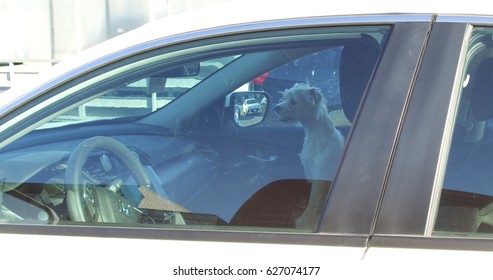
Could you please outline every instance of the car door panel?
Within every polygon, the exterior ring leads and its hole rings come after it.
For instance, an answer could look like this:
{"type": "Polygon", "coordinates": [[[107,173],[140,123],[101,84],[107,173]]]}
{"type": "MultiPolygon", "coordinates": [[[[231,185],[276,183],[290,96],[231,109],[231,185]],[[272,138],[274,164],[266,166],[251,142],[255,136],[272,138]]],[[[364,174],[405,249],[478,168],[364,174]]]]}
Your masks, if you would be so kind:
{"type": "MultiPolygon", "coordinates": [[[[366,265],[360,261],[363,251],[361,247],[342,246],[345,242],[333,243],[333,246],[311,244],[307,245],[266,244],[258,240],[251,242],[232,242],[222,243],[228,238],[217,238],[223,242],[204,241],[204,237],[199,237],[202,241],[197,241],[180,232],[176,232],[176,236],[181,235],[180,240],[165,239],[147,239],[145,234],[137,238],[99,238],[93,237],[21,234],[0,234],[0,239],[5,243],[3,248],[11,253],[2,272],[4,276],[17,276],[22,272],[22,276],[40,278],[40,271],[54,271],[54,274],[49,273],[49,279],[62,279],[74,271],[72,267],[79,261],[90,261],[91,270],[80,269],[72,278],[79,279],[87,278],[87,274],[96,275],[110,275],[119,279],[154,278],[158,275],[167,279],[194,279],[202,277],[258,278],[281,277],[329,278],[336,275],[364,276],[366,265]],[[31,248],[36,248],[46,253],[29,258],[33,260],[29,264],[30,269],[25,270],[25,252],[16,249],[19,244],[31,248]],[[78,252],[78,258],[57,257],[53,249],[53,244],[78,252]],[[52,260],[53,264],[47,266],[40,258],[52,260]],[[121,269],[122,265],[126,265],[126,269],[121,269]],[[97,248],[98,254],[93,254],[97,248]]],[[[42,275],[40,279],[48,279],[42,275]]]]}

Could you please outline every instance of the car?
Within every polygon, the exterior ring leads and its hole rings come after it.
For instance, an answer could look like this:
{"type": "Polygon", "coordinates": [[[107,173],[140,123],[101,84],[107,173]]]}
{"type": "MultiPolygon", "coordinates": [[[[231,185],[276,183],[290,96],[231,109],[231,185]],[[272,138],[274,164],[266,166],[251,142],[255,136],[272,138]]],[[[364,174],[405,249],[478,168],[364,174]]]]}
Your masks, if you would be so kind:
{"type": "MultiPolygon", "coordinates": [[[[275,1],[234,1],[157,20],[58,63],[29,83],[18,85],[3,93],[0,102],[0,239],[4,265],[1,275],[41,279],[86,278],[138,279],[142,278],[193,279],[200,277],[330,279],[334,277],[391,279],[400,278],[460,278],[487,277],[493,253],[493,103],[493,5],[479,1],[441,4],[428,2],[368,1],[351,0],[331,5],[326,1],[284,2],[281,9],[275,1]],[[280,102],[295,112],[315,113],[309,110],[295,111],[300,101],[282,93],[301,84],[311,88],[310,103],[325,102],[314,119],[329,118],[331,131],[345,138],[334,175],[329,169],[320,177],[307,176],[299,155],[306,140],[321,131],[279,118],[280,102]],[[265,108],[259,114],[243,116],[240,105],[253,98],[265,108]]],[[[329,145],[321,144],[311,152],[317,159],[329,145]]]]}
{"type": "Polygon", "coordinates": [[[248,114],[256,114],[261,112],[261,110],[259,102],[254,98],[247,98],[243,103],[242,108],[243,114],[247,115],[248,114]]]}

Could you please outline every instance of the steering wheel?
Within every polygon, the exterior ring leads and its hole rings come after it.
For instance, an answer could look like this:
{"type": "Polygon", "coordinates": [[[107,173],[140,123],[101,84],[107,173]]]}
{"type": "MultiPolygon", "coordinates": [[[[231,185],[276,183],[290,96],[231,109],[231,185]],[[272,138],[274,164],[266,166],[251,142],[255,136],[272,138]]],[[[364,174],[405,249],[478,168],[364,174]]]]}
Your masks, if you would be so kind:
{"type": "Polygon", "coordinates": [[[96,136],[83,141],[75,149],[69,158],[66,169],[65,180],[66,190],[67,188],[66,198],[67,208],[72,221],[85,222],[97,221],[103,217],[112,222],[117,222],[130,219],[137,219],[131,215],[132,209],[126,199],[109,190],[92,186],[91,183],[82,179],[82,168],[90,153],[96,149],[102,149],[113,153],[130,171],[139,186],[144,186],[149,187],[151,182],[143,166],[135,155],[123,144],[112,138],[100,136],[96,136]]]}

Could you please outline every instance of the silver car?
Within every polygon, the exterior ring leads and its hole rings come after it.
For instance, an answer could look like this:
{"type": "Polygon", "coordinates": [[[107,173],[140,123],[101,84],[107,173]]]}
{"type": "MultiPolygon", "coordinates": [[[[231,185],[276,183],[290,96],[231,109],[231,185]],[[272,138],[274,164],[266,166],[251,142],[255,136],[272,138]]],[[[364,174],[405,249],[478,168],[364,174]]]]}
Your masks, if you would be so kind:
{"type": "Polygon", "coordinates": [[[488,277],[493,252],[493,15],[492,3],[431,5],[387,3],[339,2],[333,6],[324,1],[293,4],[259,3],[232,3],[164,19],[123,35],[58,64],[30,84],[2,93],[0,108],[0,240],[5,278],[70,279],[104,278],[119,279],[196,279],[200,277],[229,276],[233,279],[331,279],[335,277],[392,279],[405,277],[440,278],[488,277]],[[337,173],[324,179],[306,177],[299,155],[308,132],[300,124],[280,122],[273,109],[285,97],[280,93],[298,83],[307,83],[320,90],[333,126],[344,136],[344,149],[337,159],[337,173]],[[263,111],[254,117],[239,116],[238,108],[247,97],[262,101],[263,111]]]}

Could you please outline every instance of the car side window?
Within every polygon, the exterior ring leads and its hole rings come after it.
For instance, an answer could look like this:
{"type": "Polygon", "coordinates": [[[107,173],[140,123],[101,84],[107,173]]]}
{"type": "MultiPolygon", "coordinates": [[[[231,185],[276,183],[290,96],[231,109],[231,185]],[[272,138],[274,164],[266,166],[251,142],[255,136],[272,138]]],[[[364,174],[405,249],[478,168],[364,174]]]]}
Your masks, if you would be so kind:
{"type": "Polygon", "coordinates": [[[437,213],[434,230],[435,234],[444,235],[481,235],[493,233],[493,103],[493,96],[491,90],[493,86],[493,45],[491,28],[476,28],[471,37],[466,62],[466,69],[463,79],[462,91],[455,121],[453,136],[448,159],[446,172],[437,213]]]}
{"type": "Polygon", "coordinates": [[[182,50],[155,50],[135,58],[99,69],[97,74],[77,81],[42,101],[30,118],[32,131],[25,131],[9,145],[0,149],[0,223],[71,224],[97,226],[118,226],[225,230],[292,231],[314,232],[319,221],[342,155],[349,130],[355,120],[356,111],[375,68],[390,30],[389,26],[344,27],[276,32],[261,39],[210,39],[198,45],[194,43],[182,50]]]}

